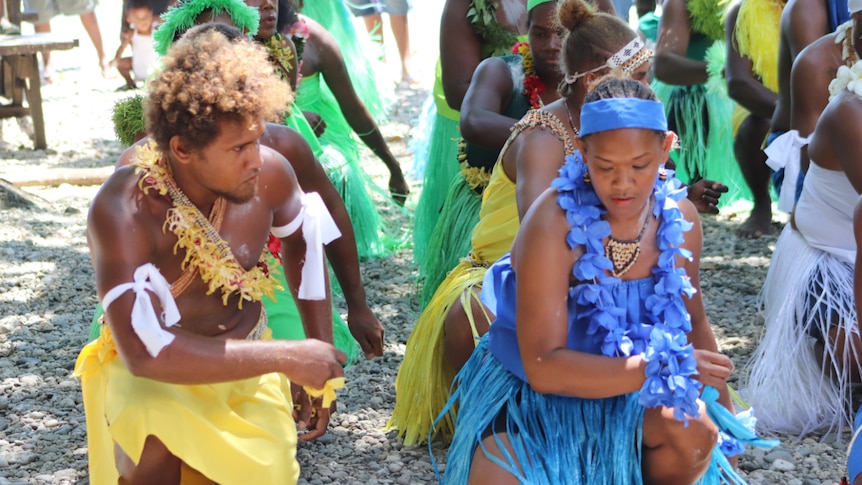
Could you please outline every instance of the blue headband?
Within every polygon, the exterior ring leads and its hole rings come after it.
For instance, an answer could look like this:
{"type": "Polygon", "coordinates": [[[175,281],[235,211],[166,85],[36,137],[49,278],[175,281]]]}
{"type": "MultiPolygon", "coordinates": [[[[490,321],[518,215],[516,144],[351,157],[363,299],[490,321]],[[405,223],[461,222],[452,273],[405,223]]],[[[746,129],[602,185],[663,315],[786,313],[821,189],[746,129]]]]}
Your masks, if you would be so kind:
{"type": "Polygon", "coordinates": [[[661,131],[667,131],[667,123],[663,104],[658,101],[635,98],[608,98],[586,103],[582,108],[580,116],[581,127],[580,132],[581,137],[599,132],[628,128],[640,128],[661,131]]]}

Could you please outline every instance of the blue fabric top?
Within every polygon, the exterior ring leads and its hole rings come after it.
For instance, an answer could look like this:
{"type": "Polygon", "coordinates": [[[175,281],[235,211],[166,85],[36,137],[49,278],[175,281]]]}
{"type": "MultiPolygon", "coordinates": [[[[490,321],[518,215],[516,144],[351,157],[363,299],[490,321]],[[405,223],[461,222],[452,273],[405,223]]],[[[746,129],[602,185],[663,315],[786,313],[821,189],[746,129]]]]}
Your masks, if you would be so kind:
{"type": "MultiPolygon", "coordinates": [[[[489,331],[489,347],[491,351],[509,371],[526,382],[526,378],[518,343],[515,320],[516,308],[516,278],[508,253],[486,271],[481,299],[497,316],[489,331]]],[[[648,322],[646,306],[647,298],[655,293],[656,280],[652,277],[636,280],[622,281],[609,287],[616,307],[625,308],[625,315],[621,317],[625,322],[648,322]]],[[[569,330],[567,349],[598,355],[602,355],[602,339],[588,334],[590,326],[589,305],[579,304],[576,299],[570,296],[568,300],[569,330]]],[[[642,324],[642,338],[648,338],[652,324],[642,324]]]]}
{"type": "Polygon", "coordinates": [[[827,0],[828,14],[828,19],[830,23],[830,31],[835,31],[837,27],[849,20],[850,20],[850,14],[848,8],[848,0],[827,0]]]}

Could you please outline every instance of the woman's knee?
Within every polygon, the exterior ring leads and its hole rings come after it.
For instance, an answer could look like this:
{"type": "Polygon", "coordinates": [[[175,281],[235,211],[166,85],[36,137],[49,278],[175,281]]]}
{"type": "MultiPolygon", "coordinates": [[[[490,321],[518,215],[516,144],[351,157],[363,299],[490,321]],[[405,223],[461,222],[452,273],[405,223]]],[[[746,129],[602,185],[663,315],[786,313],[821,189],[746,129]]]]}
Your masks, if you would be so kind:
{"type": "Polygon", "coordinates": [[[644,439],[645,453],[644,472],[647,483],[683,483],[702,475],[710,465],[713,451],[718,439],[718,428],[706,414],[705,405],[700,402],[700,418],[688,418],[688,425],[673,418],[673,410],[669,408],[647,410],[644,421],[644,439]]]}
{"type": "Polygon", "coordinates": [[[486,333],[490,325],[491,312],[480,302],[481,288],[473,287],[466,290],[462,296],[456,300],[444,318],[444,350],[448,359],[455,369],[460,369],[472,353],[476,343],[470,318],[475,326],[477,336],[481,337],[486,333]],[[469,303],[469,315],[465,304],[469,303]]]}
{"type": "MultiPolygon", "coordinates": [[[[474,452],[467,484],[498,484],[503,485],[520,483],[518,479],[508,471],[500,466],[489,458],[489,454],[504,462],[508,461],[507,454],[514,457],[514,451],[506,433],[500,433],[483,438],[482,446],[477,446],[474,452]],[[500,445],[507,449],[505,453],[500,449],[500,445]]],[[[521,472],[520,466],[516,465],[521,472]]]]}

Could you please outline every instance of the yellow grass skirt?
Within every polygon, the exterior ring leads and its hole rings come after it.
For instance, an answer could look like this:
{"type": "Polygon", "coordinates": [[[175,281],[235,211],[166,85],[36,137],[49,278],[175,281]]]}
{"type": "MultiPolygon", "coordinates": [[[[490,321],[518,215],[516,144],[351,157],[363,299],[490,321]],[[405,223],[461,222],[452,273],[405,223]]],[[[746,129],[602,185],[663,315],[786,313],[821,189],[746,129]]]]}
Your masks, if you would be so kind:
{"type": "MultiPolygon", "coordinates": [[[[132,376],[119,358],[109,328],[103,325],[99,338],[84,347],[77,360],[74,374],[81,377],[88,433],[90,480],[94,485],[117,484],[118,476],[114,456],[114,443],[118,444],[134,462],[138,462],[147,436],[154,435],[184,462],[182,484],[217,483],[224,485],[239,484],[294,484],[298,481],[299,467],[295,457],[297,440],[289,382],[283,374],[275,373],[238,381],[206,385],[175,385],[132,376]]],[[[268,329],[264,338],[272,334],[268,329]]]]}

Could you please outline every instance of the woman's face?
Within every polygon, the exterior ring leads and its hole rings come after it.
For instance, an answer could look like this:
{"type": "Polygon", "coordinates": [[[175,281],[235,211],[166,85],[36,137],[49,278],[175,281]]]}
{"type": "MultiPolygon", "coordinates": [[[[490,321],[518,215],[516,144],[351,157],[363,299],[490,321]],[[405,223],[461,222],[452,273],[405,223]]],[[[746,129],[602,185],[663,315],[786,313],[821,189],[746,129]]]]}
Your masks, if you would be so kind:
{"type": "Polygon", "coordinates": [[[673,141],[672,135],[662,136],[654,130],[629,128],[595,133],[577,141],[589,173],[592,185],[597,195],[612,217],[627,218],[640,216],[652,193],[660,165],[666,161],[673,141]]]}

